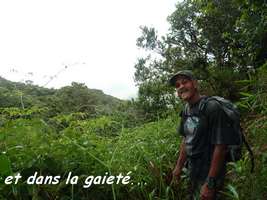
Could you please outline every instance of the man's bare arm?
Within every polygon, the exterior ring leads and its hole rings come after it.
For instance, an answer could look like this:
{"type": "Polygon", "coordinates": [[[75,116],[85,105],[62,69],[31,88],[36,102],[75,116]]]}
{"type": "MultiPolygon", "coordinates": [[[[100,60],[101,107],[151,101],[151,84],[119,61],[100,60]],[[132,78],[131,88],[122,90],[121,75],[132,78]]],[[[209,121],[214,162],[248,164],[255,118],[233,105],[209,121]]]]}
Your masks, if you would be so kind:
{"type": "Polygon", "coordinates": [[[225,161],[227,146],[225,145],[215,145],[215,146],[214,150],[211,164],[208,176],[211,177],[217,177],[217,176],[223,165],[225,161]]]}
{"type": "Polygon", "coordinates": [[[184,167],[184,164],[186,160],[186,154],[185,147],[184,138],[180,146],[180,151],[178,159],[176,163],[176,165],[173,171],[173,176],[176,176],[178,179],[180,175],[183,167],[184,167]]]}
{"type": "MultiPolygon", "coordinates": [[[[227,145],[215,145],[214,151],[213,153],[212,160],[209,172],[208,177],[212,177],[216,178],[222,168],[223,165],[225,161],[227,145]]],[[[209,200],[214,199],[215,192],[215,188],[211,189],[208,188],[208,184],[206,183],[202,186],[200,194],[201,200],[209,200]]]]}

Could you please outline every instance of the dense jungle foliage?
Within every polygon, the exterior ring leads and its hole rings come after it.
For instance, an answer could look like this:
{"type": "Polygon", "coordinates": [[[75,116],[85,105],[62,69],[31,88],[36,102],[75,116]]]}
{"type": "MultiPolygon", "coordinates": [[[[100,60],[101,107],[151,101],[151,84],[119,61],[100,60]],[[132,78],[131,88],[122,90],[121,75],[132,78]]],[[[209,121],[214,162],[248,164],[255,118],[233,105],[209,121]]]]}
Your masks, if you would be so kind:
{"type": "Polygon", "coordinates": [[[147,55],[137,60],[136,65],[135,80],[139,88],[138,98],[131,100],[120,100],[102,93],[102,91],[89,89],[84,84],[76,83],[57,90],[40,87],[27,83],[17,83],[0,78],[0,85],[0,199],[17,200],[71,200],[130,199],[134,200],[149,199],[187,199],[187,173],[185,169],[180,185],[169,184],[167,178],[174,166],[178,155],[180,139],[176,131],[180,119],[178,115],[182,106],[173,89],[168,84],[169,76],[180,69],[191,69],[199,77],[202,94],[222,96],[231,100],[238,106],[242,113],[242,124],[247,138],[255,154],[255,172],[250,174],[250,162],[248,152],[244,151],[243,159],[235,163],[229,163],[226,183],[223,193],[225,199],[246,200],[262,200],[267,199],[267,59],[267,2],[262,0],[186,0],[177,3],[175,11],[167,18],[171,28],[168,33],[160,38],[153,27],[141,26],[142,34],[137,40],[137,46],[146,50],[147,55]],[[130,184],[93,184],[87,188],[82,187],[87,176],[117,175],[121,173],[125,176],[130,172],[130,184]],[[25,180],[36,172],[41,176],[60,176],[59,184],[27,184],[25,180]],[[19,174],[23,177],[15,184],[5,184],[6,177],[19,174]],[[66,184],[69,171],[74,176],[78,176],[79,180],[77,184],[66,184]]]}

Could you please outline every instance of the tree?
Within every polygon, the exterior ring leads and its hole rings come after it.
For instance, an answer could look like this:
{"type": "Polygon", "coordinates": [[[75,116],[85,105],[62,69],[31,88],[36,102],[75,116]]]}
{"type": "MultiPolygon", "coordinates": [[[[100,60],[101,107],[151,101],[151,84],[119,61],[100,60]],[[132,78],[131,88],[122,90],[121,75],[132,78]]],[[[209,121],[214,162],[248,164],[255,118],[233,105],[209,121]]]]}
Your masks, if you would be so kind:
{"type": "Polygon", "coordinates": [[[233,100],[238,100],[240,97],[239,92],[241,88],[239,84],[235,84],[236,81],[247,79],[253,70],[265,63],[267,56],[267,22],[266,18],[267,14],[267,4],[263,1],[235,0],[186,0],[177,4],[176,9],[168,18],[170,25],[170,30],[165,37],[158,38],[155,28],[141,27],[142,35],[137,40],[137,46],[150,52],[149,56],[139,58],[136,66],[135,80],[139,88],[139,99],[143,104],[145,109],[163,110],[169,106],[173,95],[173,90],[164,87],[171,74],[176,71],[185,68],[195,71],[203,86],[204,93],[220,95],[233,100]],[[162,101],[162,96],[168,98],[162,101]]]}

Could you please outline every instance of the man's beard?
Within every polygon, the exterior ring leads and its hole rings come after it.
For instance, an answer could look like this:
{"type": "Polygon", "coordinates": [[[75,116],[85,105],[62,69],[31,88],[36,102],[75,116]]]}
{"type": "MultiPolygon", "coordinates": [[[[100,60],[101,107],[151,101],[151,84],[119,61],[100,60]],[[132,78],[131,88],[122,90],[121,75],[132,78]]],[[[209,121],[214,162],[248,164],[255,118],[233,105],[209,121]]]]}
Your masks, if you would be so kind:
{"type": "Polygon", "coordinates": [[[181,98],[179,99],[185,100],[183,99],[188,99],[194,96],[194,95],[197,91],[197,88],[193,88],[191,89],[182,89],[178,91],[178,96],[181,98]]]}

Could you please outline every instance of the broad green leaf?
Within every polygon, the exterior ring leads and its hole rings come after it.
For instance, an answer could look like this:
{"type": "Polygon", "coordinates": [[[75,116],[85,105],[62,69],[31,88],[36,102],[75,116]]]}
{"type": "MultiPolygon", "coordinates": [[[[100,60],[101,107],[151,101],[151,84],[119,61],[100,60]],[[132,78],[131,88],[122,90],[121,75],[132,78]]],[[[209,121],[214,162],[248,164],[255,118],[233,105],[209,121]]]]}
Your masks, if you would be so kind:
{"type": "Polygon", "coordinates": [[[232,194],[234,198],[234,199],[239,200],[239,195],[235,187],[230,184],[228,184],[227,187],[232,194]]]}
{"type": "Polygon", "coordinates": [[[244,92],[242,92],[238,93],[244,96],[249,97],[253,96],[253,94],[251,94],[244,92]]]}
{"type": "Polygon", "coordinates": [[[8,157],[6,155],[2,154],[1,156],[0,154],[0,174],[3,175],[7,176],[8,175],[12,174],[12,171],[10,161],[8,157]]]}

